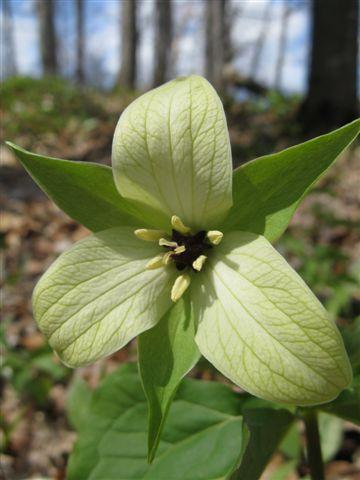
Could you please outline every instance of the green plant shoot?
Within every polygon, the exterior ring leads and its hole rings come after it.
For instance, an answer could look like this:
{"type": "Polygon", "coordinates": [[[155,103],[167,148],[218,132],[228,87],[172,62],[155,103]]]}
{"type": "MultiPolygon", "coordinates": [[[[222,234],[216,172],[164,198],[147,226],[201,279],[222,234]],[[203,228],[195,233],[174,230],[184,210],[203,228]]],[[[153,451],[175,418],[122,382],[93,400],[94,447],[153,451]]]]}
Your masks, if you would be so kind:
{"type": "Polygon", "coordinates": [[[351,367],[338,329],[319,301],[300,277],[271,244],[286,228],[298,204],[310,187],[359,133],[359,120],[332,133],[279,153],[253,161],[233,172],[228,130],[221,101],[212,86],[199,75],[176,79],[139,97],[121,115],[113,140],[112,171],[106,167],[44,158],[10,145],[31,175],[67,213],[95,232],[61,255],[38,282],[33,297],[33,310],[38,326],[65,365],[77,367],[91,363],[118,350],[139,334],[139,363],[145,391],[150,407],[149,446],[153,456],[169,406],[180,380],[202,355],[235,384],[254,395],[270,401],[303,406],[325,403],[335,399],[352,381],[351,367]]]}

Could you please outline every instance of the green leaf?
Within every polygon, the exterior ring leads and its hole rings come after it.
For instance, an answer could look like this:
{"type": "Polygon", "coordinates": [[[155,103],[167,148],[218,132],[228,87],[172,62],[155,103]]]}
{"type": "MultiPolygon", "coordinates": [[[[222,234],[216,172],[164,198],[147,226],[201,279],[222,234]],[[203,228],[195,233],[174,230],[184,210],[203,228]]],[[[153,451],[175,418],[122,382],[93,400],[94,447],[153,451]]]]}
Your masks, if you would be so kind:
{"type": "Polygon", "coordinates": [[[145,393],[148,401],[149,415],[148,456],[149,462],[153,460],[173,397],[182,379],[186,374],[199,360],[200,354],[194,340],[195,332],[194,320],[191,316],[189,303],[186,297],[178,302],[164,317],[156,326],[140,335],[138,339],[139,361],[139,368],[145,393]]]}
{"type": "Polygon", "coordinates": [[[333,458],[339,450],[342,443],[343,435],[343,421],[335,416],[326,414],[321,412],[318,417],[319,425],[319,430],[321,442],[321,448],[324,461],[327,462],[333,458]]]}
{"type": "Polygon", "coordinates": [[[250,409],[244,411],[244,420],[250,432],[250,439],[242,459],[239,469],[235,472],[231,478],[233,480],[258,480],[261,474],[268,462],[294,421],[295,417],[287,410],[278,410],[267,408],[260,408],[258,409],[250,409]]]}
{"type": "Polygon", "coordinates": [[[125,365],[106,378],[94,394],[87,423],[80,428],[79,437],[69,461],[68,472],[68,480],[110,479],[119,480],[141,479],[158,480],[219,480],[228,478],[239,460],[247,442],[247,435],[241,417],[235,415],[234,406],[237,395],[224,385],[216,385],[214,398],[209,398],[214,390],[212,382],[202,382],[185,379],[179,389],[170,411],[159,448],[159,452],[151,466],[147,462],[147,413],[146,403],[139,378],[133,365],[125,365]],[[228,412],[225,403],[228,398],[228,412]],[[217,400],[221,403],[218,409],[217,400]]]}
{"type": "Polygon", "coordinates": [[[75,377],[70,385],[70,389],[68,391],[66,403],[67,416],[71,424],[76,430],[80,430],[86,424],[88,420],[93,393],[85,380],[80,377],[75,377]]]}
{"type": "Polygon", "coordinates": [[[319,301],[298,275],[264,237],[252,233],[232,232],[227,234],[208,260],[207,268],[197,276],[191,291],[191,298],[194,304],[195,318],[200,319],[195,340],[202,354],[219,370],[236,384],[253,394],[271,401],[296,405],[311,405],[333,400],[351,381],[351,369],[340,333],[319,301]]]}
{"type": "MultiPolygon", "coordinates": [[[[48,353],[44,353],[34,356],[31,362],[31,367],[49,375],[54,381],[58,381],[63,380],[66,375],[68,371],[63,365],[58,363],[59,362],[54,361],[54,356],[51,351],[48,353]]],[[[26,368],[30,367],[30,362],[26,364],[26,368]]]]}
{"type": "Polygon", "coordinates": [[[77,243],[54,262],[40,280],[35,289],[33,297],[33,305],[34,315],[39,327],[64,363],[73,367],[87,364],[112,353],[121,348],[137,335],[154,326],[172,305],[170,293],[176,274],[175,269],[166,269],[150,270],[145,268],[148,261],[159,253],[159,245],[138,240],[130,227],[118,227],[94,234],[77,243]]]}
{"type": "Polygon", "coordinates": [[[280,445],[279,450],[289,459],[299,459],[301,452],[301,444],[299,427],[297,422],[294,423],[285,436],[280,445]]]}
{"type": "Polygon", "coordinates": [[[279,468],[277,468],[274,472],[270,474],[269,480],[284,480],[288,479],[290,474],[295,470],[297,462],[294,460],[281,464],[279,468]]]}
{"type": "Polygon", "coordinates": [[[145,209],[149,205],[160,212],[169,222],[172,215],[178,215],[184,223],[195,230],[214,229],[218,223],[223,220],[232,204],[232,172],[231,151],[225,115],[220,99],[211,85],[202,77],[193,75],[188,77],[180,77],[157,88],[141,96],[126,109],[121,116],[114,135],[112,161],[116,185],[124,198],[142,203],[145,209]]]}
{"type": "Polygon", "coordinates": [[[335,131],[274,154],[258,158],[235,170],[233,180],[233,194],[234,204],[224,224],[224,230],[240,230],[263,234],[268,240],[272,242],[279,238],[288,226],[292,216],[302,199],[313,185],[331,165],[341,153],[358,136],[360,129],[360,119],[355,121],[335,131]]]}
{"type": "Polygon", "coordinates": [[[44,192],[69,216],[93,231],[97,231],[121,225],[141,225],[145,220],[139,221],[136,216],[141,219],[142,215],[133,205],[129,205],[127,201],[121,197],[115,186],[111,168],[94,163],[70,161],[47,157],[31,153],[7,141],[8,147],[10,147],[25,169],[44,192]]]}

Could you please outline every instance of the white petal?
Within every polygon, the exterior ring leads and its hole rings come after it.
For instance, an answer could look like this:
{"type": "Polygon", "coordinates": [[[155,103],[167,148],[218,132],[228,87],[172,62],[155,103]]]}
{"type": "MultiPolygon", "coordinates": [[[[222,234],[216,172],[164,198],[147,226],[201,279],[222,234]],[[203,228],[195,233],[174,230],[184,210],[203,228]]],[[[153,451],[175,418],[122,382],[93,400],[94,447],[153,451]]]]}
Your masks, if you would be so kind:
{"type": "Polygon", "coordinates": [[[138,240],[130,228],[121,227],[104,231],[88,237],[60,256],[39,281],[34,293],[33,303],[35,317],[40,328],[62,360],[69,366],[84,365],[118,350],[138,334],[154,326],[172,304],[170,297],[171,288],[177,272],[169,268],[154,270],[146,269],[146,265],[159,251],[159,246],[138,240]]]}
{"type": "Polygon", "coordinates": [[[170,220],[173,214],[179,216],[184,223],[195,229],[208,229],[217,225],[225,216],[232,204],[232,169],[230,145],[225,116],[221,102],[212,86],[200,76],[191,76],[184,78],[179,78],[141,96],[128,107],[121,116],[114,135],[112,161],[116,185],[122,196],[163,212],[170,220]]]}
{"type": "Polygon", "coordinates": [[[225,236],[222,243],[209,258],[203,273],[197,280],[196,288],[192,298],[200,322],[197,333],[196,340],[202,354],[233,382],[253,394],[269,400],[300,405],[316,404],[332,400],[351,382],[351,369],[340,334],[320,303],[298,275],[264,237],[242,232],[233,232],[225,236]]]}

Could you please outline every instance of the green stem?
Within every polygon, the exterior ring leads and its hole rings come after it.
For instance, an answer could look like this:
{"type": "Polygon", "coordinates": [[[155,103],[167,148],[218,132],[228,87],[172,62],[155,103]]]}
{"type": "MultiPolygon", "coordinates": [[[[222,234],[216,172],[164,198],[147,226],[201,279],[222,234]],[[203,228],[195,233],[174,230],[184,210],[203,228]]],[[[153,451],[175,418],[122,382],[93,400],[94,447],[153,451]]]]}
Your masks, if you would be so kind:
{"type": "Polygon", "coordinates": [[[303,416],[305,426],[307,449],[307,457],[308,463],[310,470],[310,475],[312,480],[325,480],[324,469],[323,461],[322,456],[318,423],[317,414],[316,410],[309,409],[303,416]]]}

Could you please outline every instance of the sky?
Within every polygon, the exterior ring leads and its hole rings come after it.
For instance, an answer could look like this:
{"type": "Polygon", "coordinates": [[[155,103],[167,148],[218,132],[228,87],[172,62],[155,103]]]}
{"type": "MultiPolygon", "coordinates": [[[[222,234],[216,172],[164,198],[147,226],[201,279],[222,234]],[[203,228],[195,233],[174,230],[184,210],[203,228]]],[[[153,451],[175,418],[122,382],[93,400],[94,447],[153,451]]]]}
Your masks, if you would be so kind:
{"type": "MultiPolygon", "coordinates": [[[[274,85],[275,69],[278,52],[281,18],[286,0],[230,0],[232,24],[232,41],[236,54],[233,61],[235,69],[242,75],[248,75],[255,43],[263,24],[262,19],[267,3],[271,2],[270,20],[267,25],[267,33],[256,75],[256,79],[269,86],[274,85]]],[[[86,62],[86,71],[88,76],[94,83],[109,87],[113,85],[120,65],[120,34],[121,0],[85,0],[86,62]]],[[[174,0],[174,29],[175,37],[173,43],[171,77],[193,73],[204,74],[204,0],[174,0]]],[[[291,8],[287,36],[287,45],[281,85],[284,91],[301,93],[305,91],[307,72],[310,28],[309,23],[309,0],[289,0],[291,8]]],[[[35,11],[34,0],[10,0],[14,26],[16,63],[20,74],[41,75],[38,27],[35,11]]],[[[57,0],[56,15],[56,25],[59,47],[59,52],[64,75],[69,77],[73,74],[75,57],[75,13],[73,0],[57,0]]],[[[151,82],[154,51],[153,42],[154,35],[152,18],[154,4],[153,0],[139,0],[139,20],[140,42],[138,61],[138,88],[145,88],[151,82]]]]}

